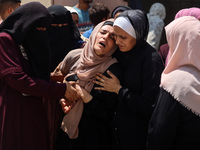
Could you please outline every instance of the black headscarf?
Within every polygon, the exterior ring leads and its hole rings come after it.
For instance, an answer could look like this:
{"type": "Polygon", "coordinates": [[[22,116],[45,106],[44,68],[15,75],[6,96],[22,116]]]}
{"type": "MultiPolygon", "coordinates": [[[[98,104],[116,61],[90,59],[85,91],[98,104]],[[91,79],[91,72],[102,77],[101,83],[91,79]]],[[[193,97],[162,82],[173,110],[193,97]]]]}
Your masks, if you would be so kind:
{"type": "MultiPolygon", "coordinates": [[[[117,48],[116,52],[112,55],[118,59],[118,61],[123,62],[123,61],[127,56],[128,58],[131,53],[134,53],[138,51],[140,51],[142,44],[146,42],[146,40],[148,33],[149,29],[149,25],[147,16],[145,12],[137,9],[133,9],[135,10],[127,10],[121,13],[118,17],[122,16],[123,17],[127,17],[131,23],[135,31],[136,35],[136,41],[137,39],[136,45],[131,49],[134,49],[126,52],[122,52],[118,49],[117,48]],[[121,58],[122,60],[122,61],[120,60],[121,58]]],[[[128,65],[126,64],[125,64],[124,67],[128,65]]]]}
{"type": "Polygon", "coordinates": [[[147,16],[145,12],[141,10],[135,9],[133,10],[128,10],[121,13],[118,17],[123,16],[123,17],[127,17],[131,23],[134,29],[135,30],[137,43],[136,46],[140,45],[142,41],[146,40],[148,34],[149,28],[149,24],[147,16]]]}
{"type": "Polygon", "coordinates": [[[48,8],[48,10],[53,17],[52,25],[53,24],[63,24],[67,23],[67,25],[65,26],[51,26],[48,28],[50,44],[51,48],[51,55],[52,53],[51,59],[52,57],[51,71],[53,71],[56,67],[64,58],[69,51],[76,48],[80,48],[73,45],[80,40],[81,40],[79,31],[72,18],[70,11],[67,10],[64,6],[58,5],[53,5],[48,8]]]}
{"type": "Polygon", "coordinates": [[[0,26],[0,32],[5,32],[9,34],[19,46],[21,44],[24,49],[31,67],[32,72],[31,72],[30,76],[36,77],[42,79],[48,80],[50,76],[50,49],[48,41],[48,36],[47,31],[40,31],[35,28],[40,27],[47,27],[50,23],[52,21],[52,17],[49,13],[45,6],[44,6],[38,2],[30,2],[19,7],[10,15],[6,18],[0,26]]]}
{"type": "Polygon", "coordinates": [[[118,12],[122,12],[126,10],[131,10],[132,8],[128,6],[121,5],[119,6],[118,6],[113,10],[111,14],[111,18],[115,18],[114,17],[118,12]]]}

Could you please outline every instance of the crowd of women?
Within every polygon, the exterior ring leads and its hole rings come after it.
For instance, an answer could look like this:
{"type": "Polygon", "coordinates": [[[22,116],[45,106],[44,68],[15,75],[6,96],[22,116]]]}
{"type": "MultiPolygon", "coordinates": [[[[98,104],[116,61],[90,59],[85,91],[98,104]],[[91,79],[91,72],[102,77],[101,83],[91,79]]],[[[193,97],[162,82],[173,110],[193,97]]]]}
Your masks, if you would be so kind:
{"type": "Polygon", "coordinates": [[[0,26],[0,132],[0,150],[103,150],[189,150],[195,150],[200,149],[199,137],[200,133],[199,127],[200,123],[200,61],[199,57],[200,37],[200,24],[199,20],[200,8],[185,9],[178,12],[180,16],[165,27],[168,49],[166,66],[156,49],[149,45],[146,41],[149,29],[148,19],[145,12],[137,9],[126,8],[120,13],[115,10],[116,16],[100,23],[95,27],[87,42],[83,41],[70,13],[64,6],[56,5],[47,8],[38,2],[31,2],[20,6],[3,21],[0,26]]]}

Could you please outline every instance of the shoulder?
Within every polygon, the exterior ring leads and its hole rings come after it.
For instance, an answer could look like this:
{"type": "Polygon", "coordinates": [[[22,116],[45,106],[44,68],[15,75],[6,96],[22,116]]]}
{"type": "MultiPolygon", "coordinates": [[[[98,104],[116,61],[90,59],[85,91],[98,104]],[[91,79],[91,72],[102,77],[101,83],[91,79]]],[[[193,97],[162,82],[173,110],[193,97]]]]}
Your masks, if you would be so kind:
{"type": "Polygon", "coordinates": [[[72,7],[79,13],[81,12],[81,10],[75,6],[72,7]]]}
{"type": "Polygon", "coordinates": [[[16,43],[10,35],[4,32],[1,32],[0,35],[0,47],[5,47],[3,48],[8,47],[14,47],[12,46],[16,47],[18,45],[16,43]]]}
{"type": "Polygon", "coordinates": [[[80,58],[80,55],[82,51],[82,49],[74,49],[76,50],[71,50],[65,57],[63,61],[63,62],[68,63],[69,63],[73,60],[76,60],[80,58]]]}
{"type": "Polygon", "coordinates": [[[149,44],[148,42],[144,41],[143,47],[144,53],[144,57],[146,54],[148,58],[148,55],[151,55],[155,57],[159,57],[159,55],[156,49],[149,44]]]}
{"type": "Polygon", "coordinates": [[[143,52],[139,54],[142,55],[143,59],[145,62],[145,64],[152,65],[160,66],[161,69],[163,69],[164,65],[160,55],[155,48],[154,48],[146,42],[145,43],[143,47],[143,52]]]}
{"type": "Polygon", "coordinates": [[[2,39],[5,40],[8,39],[6,40],[13,41],[12,37],[8,34],[4,32],[2,32],[1,31],[0,36],[1,41],[2,39]]]}
{"type": "Polygon", "coordinates": [[[149,57],[149,55],[154,55],[155,54],[156,56],[157,52],[156,49],[150,45],[147,41],[144,41],[141,48],[141,52],[140,55],[142,55],[142,52],[144,57],[149,57]]]}
{"type": "Polygon", "coordinates": [[[82,49],[76,49],[71,51],[65,56],[65,57],[62,62],[61,68],[60,68],[63,73],[66,73],[71,66],[80,58],[80,55],[82,51],[82,49]]]}

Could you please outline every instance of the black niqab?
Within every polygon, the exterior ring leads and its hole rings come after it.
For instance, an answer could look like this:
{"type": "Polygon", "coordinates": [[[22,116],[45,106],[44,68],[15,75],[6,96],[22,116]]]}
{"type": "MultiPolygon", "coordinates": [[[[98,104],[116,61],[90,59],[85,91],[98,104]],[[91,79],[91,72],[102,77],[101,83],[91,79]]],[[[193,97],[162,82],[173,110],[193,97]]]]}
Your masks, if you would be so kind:
{"type": "Polygon", "coordinates": [[[71,15],[70,11],[67,10],[64,6],[58,5],[53,5],[48,8],[48,10],[53,17],[53,19],[52,24],[56,24],[58,25],[56,26],[50,26],[48,29],[49,38],[51,49],[51,71],[53,71],[56,67],[64,58],[70,50],[77,48],[80,48],[78,47],[74,47],[75,44],[74,43],[79,41],[80,40],[81,40],[79,31],[74,22],[71,15]],[[60,26],[58,24],[66,24],[68,25],[60,26]]]}
{"type": "Polygon", "coordinates": [[[50,74],[50,49],[48,41],[48,36],[47,31],[40,31],[35,28],[40,27],[48,27],[51,21],[52,21],[52,17],[48,11],[45,6],[44,6],[38,2],[30,2],[19,7],[10,15],[6,18],[0,26],[0,32],[5,32],[9,34],[19,46],[21,44],[24,49],[31,67],[31,72],[30,76],[35,77],[42,79],[49,80],[50,74]]]}

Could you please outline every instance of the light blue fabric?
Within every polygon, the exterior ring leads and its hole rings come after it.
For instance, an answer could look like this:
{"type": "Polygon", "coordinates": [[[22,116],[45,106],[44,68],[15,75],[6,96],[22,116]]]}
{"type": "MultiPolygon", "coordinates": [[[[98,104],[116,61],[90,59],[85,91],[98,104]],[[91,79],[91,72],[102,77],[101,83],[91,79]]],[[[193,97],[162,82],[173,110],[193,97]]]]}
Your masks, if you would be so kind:
{"type": "Polygon", "coordinates": [[[79,19],[78,28],[80,32],[84,32],[88,30],[92,27],[93,27],[93,26],[89,18],[89,11],[88,10],[86,11],[79,9],[78,8],[74,6],[73,8],[78,12],[79,19]]]}
{"type": "Polygon", "coordinates": [[[84,37],[89,38],[93,30],[93,28],[90,28],[90,29],[84,32],[83,35],[84,37]]]}

